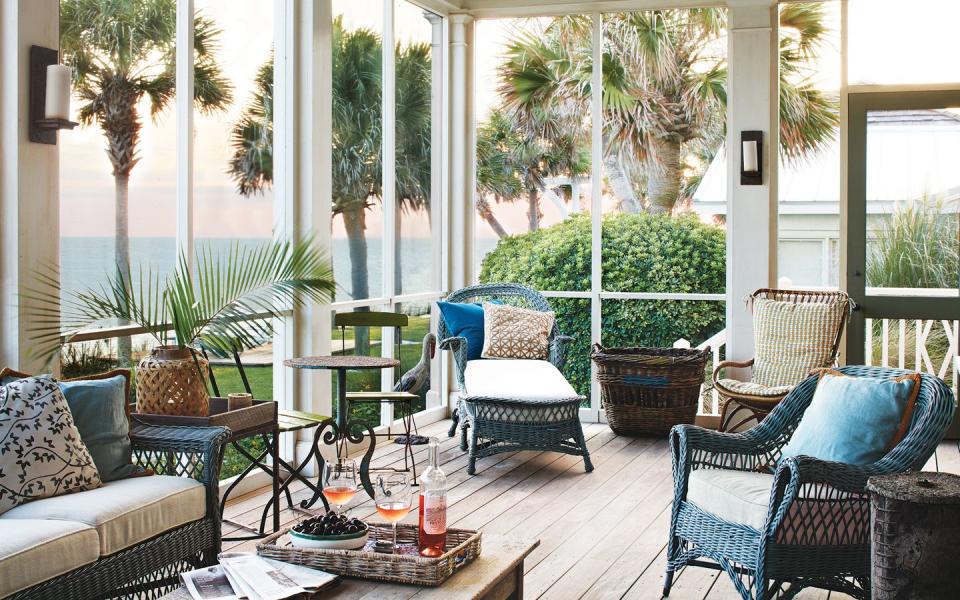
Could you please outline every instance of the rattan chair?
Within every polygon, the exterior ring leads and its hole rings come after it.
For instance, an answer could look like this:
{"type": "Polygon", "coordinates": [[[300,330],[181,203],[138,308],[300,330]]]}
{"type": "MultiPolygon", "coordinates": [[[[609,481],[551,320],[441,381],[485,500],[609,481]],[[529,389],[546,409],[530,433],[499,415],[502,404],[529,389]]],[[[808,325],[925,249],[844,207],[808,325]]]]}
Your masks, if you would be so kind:
{"type": "Polygon", "coordinates": [[[844,291],[781,290],[764,288],[756,291],[749,298],[753,314],[755,357],[743,362],[723,361],[715,367],[712,378],[714,388],[723,400],[720,423],[720,431],[736,430],[755,420],[760,421],[802,380],[813,370],[833,366],[836,362],[843,331],[853,303],[844,291]],[[751,380],[743,381],[720,377],[726,368],[751,368],[751,380]]]}
{"type": "MultiPolygon", "coordinates": [[[[495,397],[471,395],[466,385],[465,376],[468,364],[466,339],[462,337],[452,337],[441,314],[438,323],[438,334],[441,349],[448,349],[453,352],[456,377],[461,396],[448,435],[452,437],[460,426],[462,450],[469,450],[468,473],[474,475],[476,459],[498,453],[525,450],[562,452],[583,457],[585,469],[588,473],[593,470],[579,418],[579,409],[584,397],[576,395],[570,397],[543,399],[527,399],[512,397],[509,385],[505,385],[503,394],[495,397]]],[[[472,286],[451,293],[446,300],[450,302],[470,302],[489,299],[545,312],[551,309],[545,297],[536,290],[520,284],[504,283],[472,286]]],[[[555,322],[549,338],[549,363],[558,370],[564,365],[567,346],[572,338],[562,335],[555,322]]]]}
{"type": "MultiPolygon", "coordinates": [[[[870,594],[870,507],[866,484],[870,476],[921,469],[936,449],[951,422],[955,404],[952,392],[941,379],[923,374],[909,430],[901,441],[878,462],[860,466],[823,461],[807,456],[793,456],[776,463],[810,403],[819,379],[814,375],[804,380],[757,426],[743,433],[722,433],[690,425],[675,425],[670,436],[675,493],[671,517],[664,595],[668,595],[674,574],[683,567],[700,566],[726,571],[743,599],[764,599],[781,593],[780,598],[791,598],[804,587],[826,588],[866,599],[870,594]],[[758,486],[769,481],[769,498],[766,508],[754,505],[752,515],[760,520],[752,525],[721,518],[687,499],[691,481],[697,472],[697,484],[706,479],[738,478],[758,486]],[[777,464],[773,474],[760,473],[760,466],[777,464]]],[[[850,376],[895,377],[908,372],[876,367],[848,366],[837,369],[850,376]]],[[[767,488],[755,487],[755,494],[767,488]]],[[[714,496],[725,493],[719,488],[714,496]]]]}

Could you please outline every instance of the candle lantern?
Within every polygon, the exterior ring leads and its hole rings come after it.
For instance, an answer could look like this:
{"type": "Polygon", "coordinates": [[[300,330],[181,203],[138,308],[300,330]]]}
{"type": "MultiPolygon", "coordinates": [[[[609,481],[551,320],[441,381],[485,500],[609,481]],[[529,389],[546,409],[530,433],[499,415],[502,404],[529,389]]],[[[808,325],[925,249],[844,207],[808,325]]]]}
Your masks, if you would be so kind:
{"type": "Polygon", "coordinates": [[[59,54],[58,50],[31,45],[30,55],[29,138],[32,142],[56,145],[57,141],[57,130],[62,129],[72,129],[78,124],[69,120],[69,109],[71,90],[71,69],[59,63],[59,54]]]}

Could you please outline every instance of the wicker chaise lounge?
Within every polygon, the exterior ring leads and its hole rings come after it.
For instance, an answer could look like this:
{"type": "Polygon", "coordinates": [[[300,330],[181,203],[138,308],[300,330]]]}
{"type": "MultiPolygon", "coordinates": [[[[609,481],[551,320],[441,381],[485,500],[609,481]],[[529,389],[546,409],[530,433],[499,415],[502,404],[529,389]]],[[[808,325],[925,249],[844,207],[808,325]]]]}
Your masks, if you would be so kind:
{"type": "MultiPolygon", "coordinates": [[[[498,453],[529,450],[562,452],[583,457],[585,469],[588,473],[593,470],[579,418],[579,408],[584,398],[576,393],[560,372],[564,362],[566,346],[572,338],[561,335],[555,323],[549,336],[549,360],[492,359],[468,360],[466,338],[452,337],[442,316],[438,324],[439,347],[453,351],[457,382],[461,395],[449,433],[452,438],[459,425],[461,434],[461,448],[469,451],[468,474],[474,474],[476,459],[498,453]]],[[[505,283],[473,286],[456,291],[447,298],[448,302],[460,303],[484,300],[495,300],[543,312],[551,310],[545,297],[535,290],[519,284],[505,283]]]]}
{"type": "MultiPolygon", "coordinates": [[[[664,596],[669,594],[674,573],[685,566],[702,566],[726,571],[743,599],[773,598],[786,583],[790,585],[778,598],[791,598],[804,587],[830,588],[862,599],[870,596],[870,504],[866,484],[870,476],[921,469],[945,434],[954,413],[954,395],[941,379],[923,374],[910,425],[903,439],[879,460],[862,466],[820,460],[809,456],[790,456],[780,461],[773,473],[760,472],[762,465],[775,465],[808,408],[818,383],[817,375],[800,382],[760,424],[743,433],[722,433],[690,425],[676,425],[670,435],[675,493],[670,526],[664,596]]],[[[836,369],[849,376],[888,378],[906,375],[906,371],[873,367],[849,366],[836,369]]]]}

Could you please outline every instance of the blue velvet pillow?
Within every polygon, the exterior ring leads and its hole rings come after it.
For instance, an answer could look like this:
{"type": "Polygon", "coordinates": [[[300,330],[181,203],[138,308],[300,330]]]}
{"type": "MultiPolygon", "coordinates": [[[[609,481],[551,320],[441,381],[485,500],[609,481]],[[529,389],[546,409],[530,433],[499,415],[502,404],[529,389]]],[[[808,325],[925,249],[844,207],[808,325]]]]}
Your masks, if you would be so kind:
{"type": "Polygon", "coordinates": [[[126,378],[121,375],[105,379],[68,381],[59,384],[69,406],[75,424],[92,457],[103,483],[128,477],[140,471],[131,461],[131,446],[129,438],[129,425],[126,412],[126,378]]]}
{"type": "Polygon", "coordinates": [[[484,341],[484,312],[481,304],[475,303],[455,303],[438,301],[437,304],[442,314],[450,335],[454,337],[464,337],[467,341],[467,360],[480,360],[484,341]]]}
{"type": "Polygon", "coordinates": [[[783,450],[782,458],[801,455],[811,456],[823,460],[858,465],[873,463],[881,458],[903,438],[909,425],[920,386],[921,375],[913,374],[892,378],[851,377],[836,371],[825,371],[821,375],[813,398],[791,439],[783,450]]]}

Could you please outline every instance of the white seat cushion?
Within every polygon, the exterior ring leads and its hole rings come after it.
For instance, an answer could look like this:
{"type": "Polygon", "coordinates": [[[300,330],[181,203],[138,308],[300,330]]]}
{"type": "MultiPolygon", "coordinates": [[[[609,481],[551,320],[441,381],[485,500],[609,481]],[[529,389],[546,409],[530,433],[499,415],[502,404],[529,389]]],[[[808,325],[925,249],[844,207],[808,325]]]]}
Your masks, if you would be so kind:
{"type": "Polygon", "coordinates": [[[482,359],[468,361],[464,374],[466,397],[478,396],[531,401],[546,401],[567,400],[575,398],[579,395],[555,366],[550,362],[543,360],[505,359],[482,359]]]}
{"type": "Polygon", "coordinates": [[[4,597],[96,561],[100,557],[97,531],[86,524],[72,521],[55,520],[8,519],[0,521],[0,597],[4,597]]]}
{"type": "Polygon", "coordinates": [[[110,482],[97,489],[35,501],[14,508],[0,516],[0,520],[13,519],[54,519],[64,521],[79,521],[95,528],[99,536],[100,555],[109,555],[139,543],[178,526],[203,518],[206,513],[205,487],[196,480],[170,476],[149,476],[124,479],[110,482]]]}
{"type": "Polygon", "coordinates": [[[688,484],[687,500],[706,512],[727,521],[745,525],[761,531],[765,526],[773,481],[773,475],[763,473],[716,469],[695,469],[690,474],[688,484]]]}

